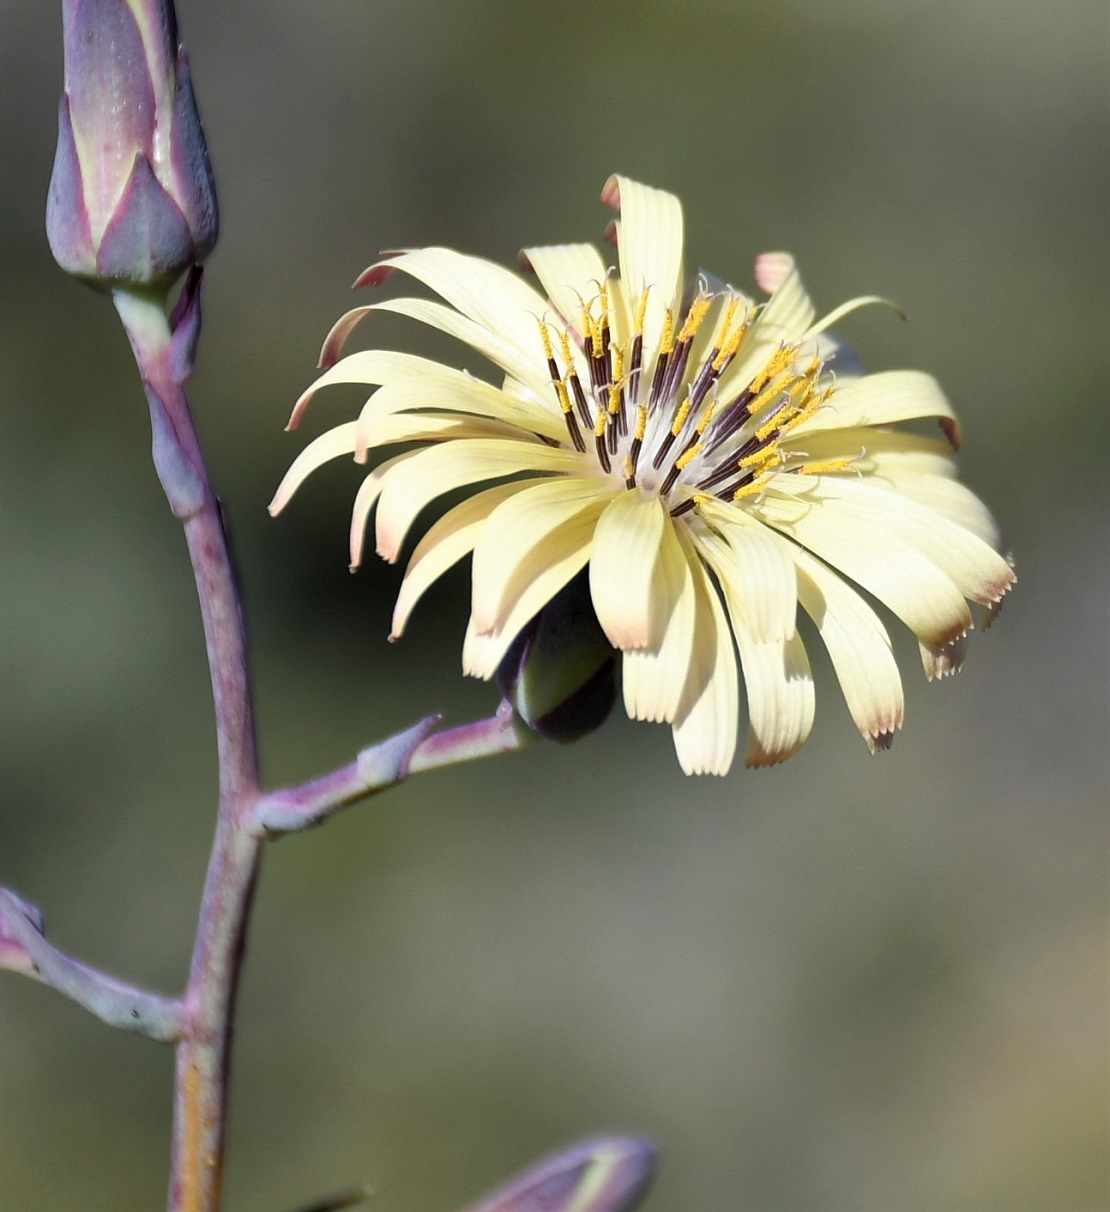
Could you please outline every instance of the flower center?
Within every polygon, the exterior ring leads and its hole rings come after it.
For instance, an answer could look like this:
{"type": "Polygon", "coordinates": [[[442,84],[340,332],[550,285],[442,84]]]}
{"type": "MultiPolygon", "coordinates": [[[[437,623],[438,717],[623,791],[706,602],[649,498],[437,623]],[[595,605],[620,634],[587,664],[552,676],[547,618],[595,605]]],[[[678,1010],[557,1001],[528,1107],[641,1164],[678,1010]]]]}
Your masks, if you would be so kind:
{"type": "Polygon", "coordinates": [[[804,463],[805,453],[782,448],[783,440],[821,407],[832,391],[832,384],[820,384],[824,364],[816,352],[807,358],[796,344],[779,344],[750,380],[729,383],[724,376],[742,351],[759,309],[729,290],[712,295],[702,285],[684,312],[666,311],[649,382],[644,372],[644,319],[649,291],[642,292],[629,340],[615,339],[611,326],[608,284],[603,285],[594,300],[583,304],[580,333],[543,320],[539,325],[547,365],[572,444],[581,454],[591,453],[603,473],[666,499],[674,516],[687,512],[705,495],[731,501],[761,492],[771,472],[782,470],[812,474],[844,470],[850,460],[804,463]],[[714,310],[718,314],[709,339],[702,331],[714,310]],[[577,369],[585,360],[586,382],[577,369]],[[560,345],[557,357],[551,331],[560,345]]]}

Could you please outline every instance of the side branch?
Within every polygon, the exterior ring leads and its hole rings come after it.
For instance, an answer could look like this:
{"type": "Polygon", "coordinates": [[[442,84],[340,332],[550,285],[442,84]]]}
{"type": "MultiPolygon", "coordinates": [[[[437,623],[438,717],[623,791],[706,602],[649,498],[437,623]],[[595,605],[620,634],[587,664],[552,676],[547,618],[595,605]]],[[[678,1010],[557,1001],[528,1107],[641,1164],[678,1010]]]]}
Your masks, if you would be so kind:
{"type": "Polygon", "coordinates": [[[263,796],[245,820],[244,827],[255,836],[271,838],[320,825],[331,814],[402,780],[408,774],[414,753],[438,722],[439,717],[433,714],[407,730],[360,752],[354,762],[296,788],[285,789],[263,796]]]}
{"type": "Polygon", "coordinates": [[[440,717],[431,715],[410,728],[360,752],[354,762],[299,787],[281,790],[263,796],[244,820],[244,827],[255,836],[271,838],[317,826],[333,813],[402,781],[410,774],[524,748],[535,736],[505,702],[494,716],[431,735],[440,717]]]}
{"type": "Polygon", "coordinates": [[[180,1038],[185,1020],[181,1002],[125,984],[68,957],[46,941],[41,913],[8,890],[0,888],[0,968],[19,972],[52,988],[87,1010],[108,1025],[162,1042],[173,1042],[180,1038]]]}

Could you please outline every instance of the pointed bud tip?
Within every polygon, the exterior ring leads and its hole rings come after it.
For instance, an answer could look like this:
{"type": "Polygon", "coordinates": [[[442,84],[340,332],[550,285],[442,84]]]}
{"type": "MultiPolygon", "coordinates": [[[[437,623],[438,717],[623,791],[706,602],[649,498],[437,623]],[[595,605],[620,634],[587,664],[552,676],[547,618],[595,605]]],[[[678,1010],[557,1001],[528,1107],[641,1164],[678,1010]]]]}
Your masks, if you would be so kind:
{"type": "Polygon", "coordinates": [[[63,6],[65,89],[60,111],[58,144],[48,197],[46,223],[51,250],[63,270],[110,287],[166,287],[210,252],[218,235],[218,210],[210,165],[193,93],[187,57],[176,41],[176,23],[171,0],[68,0],[63,6]]]}

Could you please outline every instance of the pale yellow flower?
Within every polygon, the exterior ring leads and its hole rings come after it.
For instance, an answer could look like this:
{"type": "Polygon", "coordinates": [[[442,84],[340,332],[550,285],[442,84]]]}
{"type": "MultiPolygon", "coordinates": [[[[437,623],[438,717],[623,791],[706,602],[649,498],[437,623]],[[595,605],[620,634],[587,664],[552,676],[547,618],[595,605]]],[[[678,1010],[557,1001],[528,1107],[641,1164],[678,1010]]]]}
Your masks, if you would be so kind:
{"type": "Polygon", "coordinates": [[[797,621],[799,603],[829,651],[851,715],[871,749],[886,748],[904,718],[901,680],[885,627],[860,590],[880,601],[915,633],[929,678],[959,668],[975,602],[992,610],[1015,580],[991,514],[956,477],[957,420],[935,380],[914,370],[861,375],[827,332],[831,324],[870,299],[856,299],[818,320],[790,256],[775,252],[757,258],[755,278],[767,302],[701,279],[684,294],[682,210],[675,195],[613,176],[601,196],[619,211],[616,270],[587,243],[529,248],[521,256],[546,293],[491,262],[439,247],[391,254],[363,274],[359,284],[376,284],[396,270],[416,278],[444,301],[400,297],[357,309],[340,319],[324,346],[321,375],[295,406],[291,428],[319,388],[343,382],[376,386],[358,418],[315,439],[292,464],[270,508],[276,513],[311,471],[330,458],[353,454],[360,463],[381,446],[417,443],[373,468],[356,495],[351,528],[351,559],[357,565],[373,508],[378,554],[395,562],[413,522],[427,505],[448,492],[492,482],[449,510],[416,544],[396,602],[392,636],[399,637],[417,600],[450,566],[472,553],[472,612],[462,654],[466,673],[489,679],[518,631],[585,567],[597,620],[622,658],[623,697],[630,717],[671,723],[679,761],[688,773],[725,773],[735,754],[742,672],[748,711],[747,764],[768,765],[793,755],[811,732],[815,689],[797,621]],[[500,385],[410,354],[373,350],[338,356],[356,323],[375,310],[400,313],[459,339],[500,370],[500,385]],[[938,418],[946,440],[893,428],[917,418],[938,418]]]}

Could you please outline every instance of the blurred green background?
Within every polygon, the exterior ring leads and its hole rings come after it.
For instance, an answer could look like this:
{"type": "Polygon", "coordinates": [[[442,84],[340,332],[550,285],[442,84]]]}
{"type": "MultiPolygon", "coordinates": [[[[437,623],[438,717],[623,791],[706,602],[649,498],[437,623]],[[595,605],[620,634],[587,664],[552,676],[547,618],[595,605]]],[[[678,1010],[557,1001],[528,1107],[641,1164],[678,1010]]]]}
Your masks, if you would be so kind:
{"type": "MultiPolygon", "coordinates": [[[[271,784],[308,778],[433,709],[457,722],[492,710],[494,691],[460,677],[466,570],[425,600],[401,645],[384,642],[400,571],[373,561],[354,579],[345,570],[347,511],[360,474],[344,463],[316,476],[276,523],[263,507],[307,435],[349,416],[357,397],[322,396],[301,435],[281,430],[353,278],[383,248],[443,242],[511,262],[522,244],[598,237],[608,217],[596,196],[612,170],[676,190],[686,202],[689,262],[746,285],[756,251],[793,249],[820,308],[872,290],[900,301],[912,323],[868,310],[843,330],[873,368],[921,366],[939,375],[966,422],[965,473],[1008,527],[1022,583],[957,680],[929,687],[903,634],[909,718],[891,753],[870,759],[816,650],[820,709],[812,742],[784,768],[696,782],[681,776],[666,730],[619,719],[575,748],[553,747],[415,781],[267,854],[241,997],[227,1208],[278,1212],[365,1176],[383,1212],[450,1210],[548,1147],[602,1127],[632,1128],[661,1142],[665,1160],[650,1209],[1078,1212],[1109,1207],[1107,509],[1106,10],[1098,0],[589,3],[181,0],[180,13],[221,192],[223,233],[205,284],[206,327],[193,401],[234,529],[254,644],[263,761],[271,784]]],[[[62,71],[58,4],[0,0],[0,625],[0,880],[44,908],[55,941],[96,964],[171,991],[184,979],[211,827],[215,767],[201,636],[183,544],[149,467],[146,409],[112,308],[54,268],[41,227],[62,71]]],[[[0,1207],[32,1211],[152,1209],[164,1202],[171,1053],[109,1031],[46,989],[0,978],[0,1207]]],[[[420,333],[383,321],[363,335],[422,349],[420,333]]]]}

